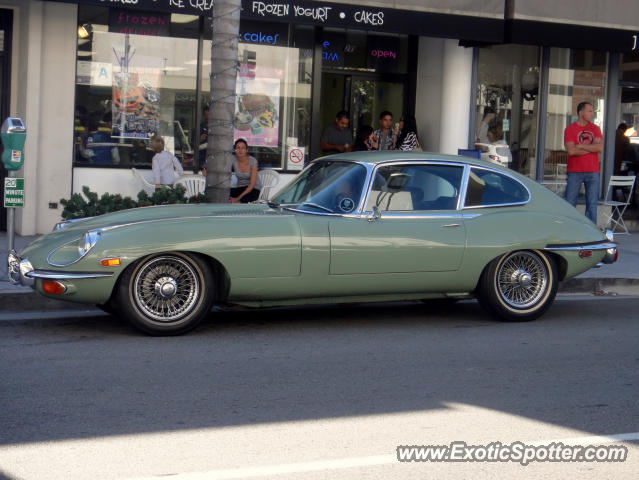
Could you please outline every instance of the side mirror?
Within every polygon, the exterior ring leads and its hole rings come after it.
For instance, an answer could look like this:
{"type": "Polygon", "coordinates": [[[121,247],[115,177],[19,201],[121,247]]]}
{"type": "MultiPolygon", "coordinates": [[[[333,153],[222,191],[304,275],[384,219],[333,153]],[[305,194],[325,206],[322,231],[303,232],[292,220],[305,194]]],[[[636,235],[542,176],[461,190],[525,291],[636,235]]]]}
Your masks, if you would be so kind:
{"type": "Polygon", "coordinates": [[[380,218],[381,218],[381,213],[377,206],[373,206],[372,209],[372,214],[367,217],[368,222],[371,222],[380,218]]]}

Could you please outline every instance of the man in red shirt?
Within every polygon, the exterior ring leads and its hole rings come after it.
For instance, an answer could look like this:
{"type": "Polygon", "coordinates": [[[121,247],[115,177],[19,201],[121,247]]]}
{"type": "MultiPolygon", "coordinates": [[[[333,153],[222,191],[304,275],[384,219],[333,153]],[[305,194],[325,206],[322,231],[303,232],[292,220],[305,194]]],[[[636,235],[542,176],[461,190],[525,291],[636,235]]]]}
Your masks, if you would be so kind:
{"type": "Polygon", "coordinates": [[[576,207],[579,190],[583,183],[585,187],[586,205],[585,215],[596,225],[600,178],[599,153],[603,151],[603,138],[600,128],[591,122],[594,116],[594,108],[590,102],[581,102],[577,107],[578,120],[567,127],[564,132],[564,140],[565,148],[568,154],[567,171],[566,200],[576,207]]]}

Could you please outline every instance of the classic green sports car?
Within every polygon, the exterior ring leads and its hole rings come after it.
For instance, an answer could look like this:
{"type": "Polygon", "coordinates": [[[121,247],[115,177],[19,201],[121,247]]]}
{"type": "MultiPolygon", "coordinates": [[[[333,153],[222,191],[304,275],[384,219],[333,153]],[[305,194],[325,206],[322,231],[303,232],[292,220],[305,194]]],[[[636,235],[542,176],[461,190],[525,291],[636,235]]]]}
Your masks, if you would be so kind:
{"type": "Polygon", "coordinates": [[[71,301],[97,305],[125,316],[138,328],[153,335],[181,334],[193,328],[210,312],[213,304],[235,304],[254,307],[332,302],[478,298],[482,306],[501,320],[520,321],[536,319],[550,307],[560,282],[602,263],[613,263],[618,253],[611,232],[603,233],[583,215],[552,192],[528,178],[495,165],[462,157],[392,151],[334,155],[313,161],[269,203],[243,205],[200,204],[139,208],[61,224],[55,231],[34,241],[18,255],[14,251],[9,257],[11,280],[32,286],[43,295],[71,301]]]}

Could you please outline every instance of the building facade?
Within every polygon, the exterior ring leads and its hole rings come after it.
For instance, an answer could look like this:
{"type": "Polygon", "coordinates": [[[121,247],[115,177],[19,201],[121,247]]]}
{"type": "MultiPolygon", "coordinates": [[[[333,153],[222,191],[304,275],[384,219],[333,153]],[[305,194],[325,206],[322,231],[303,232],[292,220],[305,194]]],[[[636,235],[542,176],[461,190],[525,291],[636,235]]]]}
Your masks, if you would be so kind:
{"type": "MultiPolygon", "coordinates": [[[[236,138],[245,138],[262,168],[276,168],[288,179],[321,153],[319,146],[321,132],[342,108],[351,112],[351,126],[376,125],[381,111],[391,110],[397,122],[403,113],[415,114],[423,150],[451,153],[474,147],[489,116],[493,135],[510,149],[512,168],[540,181],[560,180],[566,171],[562,129],[576,117],[575,106],[584,99],[594,104],[607,143],[601,164],[604,179],[613,172],[614,138],[617,122],[639,125],[639,5],[625,0],[574,2],[533,2],[493,0],[403,0],[399,1],[353,0],[349,2],[242,0],[240,23],[234,129],[236,138]]],[[[61,200],[89,185],[92,191],[134,196],[141,188],[131,173],[133,167],[148,175],[152,156],[148,146],[148,135],[158,133],[187,169],[200,166],[203,128],[210,94],[212,0],[0,0],[0,28],[3,34],[0,55],[0,115],[22,117],[27,127],[24,168],[19,174],[25,178],[25,206],[18,211],[16,231],[24,235],[48,232],[61,216],[61,200]]],[[[1,210],[0,229],[6,229],[6,210],[1,210]]]]}

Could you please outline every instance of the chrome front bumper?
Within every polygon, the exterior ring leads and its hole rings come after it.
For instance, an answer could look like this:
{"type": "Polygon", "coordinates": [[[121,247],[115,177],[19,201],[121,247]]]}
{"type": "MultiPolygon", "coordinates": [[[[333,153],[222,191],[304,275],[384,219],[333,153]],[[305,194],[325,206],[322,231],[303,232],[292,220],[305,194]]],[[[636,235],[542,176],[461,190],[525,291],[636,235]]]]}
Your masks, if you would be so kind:
{"type": "Polygon", "coordinates": [[[35,279],[28,276],[30,274],[34,271],[33,267],[27,259],[23,260],[15,251],[11,251],[8,256],[8,275],[10,283],[15,285],[32,286],[34,285],[35,279]]]}
{"type": "Polygon", "coordinates": [[[66,272],[47,270],[35,270],[28,259],[22,259],[14,250],[8,254],[8,274],[10,283],[17,285],[29,286],[33,286],[36,278],[56,280],[64,280],[85,279],[110,277],[115,274],[112,272],[66,272]]]}

